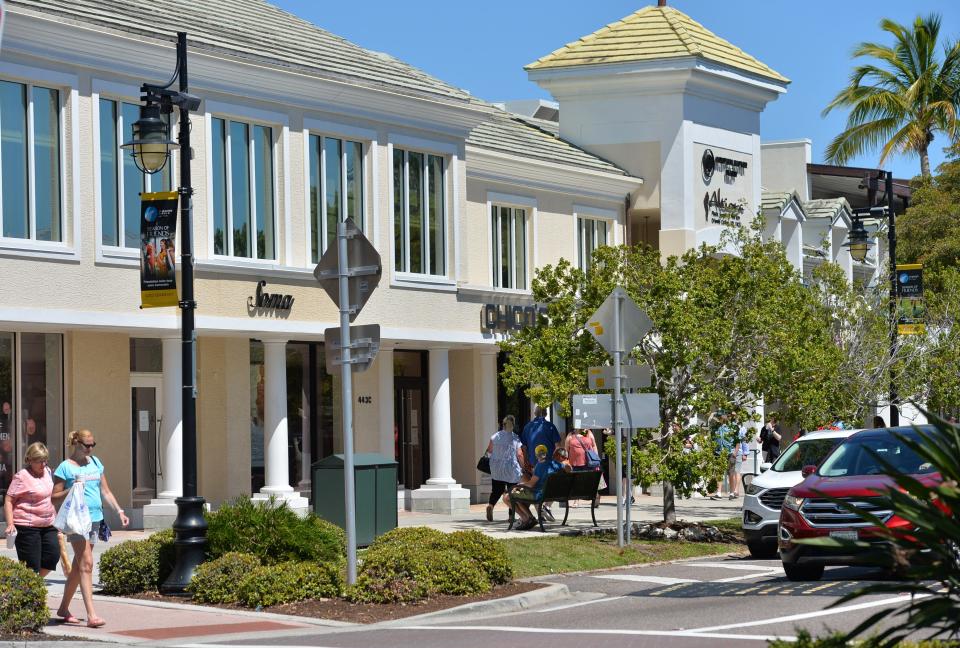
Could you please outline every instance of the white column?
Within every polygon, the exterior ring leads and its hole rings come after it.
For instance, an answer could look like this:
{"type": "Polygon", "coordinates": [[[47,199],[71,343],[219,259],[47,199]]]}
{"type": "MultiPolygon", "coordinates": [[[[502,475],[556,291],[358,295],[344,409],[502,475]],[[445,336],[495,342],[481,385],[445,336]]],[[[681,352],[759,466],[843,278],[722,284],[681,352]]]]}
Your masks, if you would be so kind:
{"type": "Polygon", "coordinates": [[[176,516],[176,506],[173,500],[182,495],[183,472],[182,409],[182,339],[178,336],[162,337],[162,395],[160,429],[160,457],[158,468],[158,497],[143,507],[143,528],[148,529],[169,528],[176,516]]]}
{"type": "Polygon", "coordinates": [[[378,401],[379,453],[391,458],[395,458],[395,423],[394,400],[394,359],[393,349],[381,346],[376,361],[378,365],[378,401]]]}
{"type": "Polygon", "coordinates": [[[462,487],[452,478],[452,436],[450,406],[449,348],[432,348],[429,352],[428,380],[430,399],[430,477],[424,486],[412,493],[413,511],[430,512],[448,514],[464,514],[469,512],[470,492],[462,487]]]}
{"type": "Polygon", "coordinates": [[[286,368],[286,340],[264,340],[264,383],[265,395],[264,450],[265,484],[259,493],[254,495],[254,500],[263,500],[273,496],[286,500],[291,509],[305,511],[307,507],[307,500],[294,491],[289,482],[288,457],[288,442],[286,368]]]}

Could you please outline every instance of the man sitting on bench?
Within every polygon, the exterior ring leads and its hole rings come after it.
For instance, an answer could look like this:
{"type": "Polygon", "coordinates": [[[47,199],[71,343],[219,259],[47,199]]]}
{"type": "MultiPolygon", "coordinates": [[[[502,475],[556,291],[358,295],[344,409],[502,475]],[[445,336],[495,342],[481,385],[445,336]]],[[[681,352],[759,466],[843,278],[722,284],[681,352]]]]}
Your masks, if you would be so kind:
{"type": "Polygon", "coordinates": [[[517,526],[517,530],[528,530],[536,526],[537,520],[530,509],[530,505],[542,501],[543,489],[549,475],[560,470],[571,472],[572,468],[567,458],[565,450],[560,447],[556,448],[553,459],[548,460],[548,448],[542,444],[535,448],[537,463],[534,468],[533,475],[526,480],[519,482],[509,495],[509,505],[520,515],[521,523],[517,526]]]}

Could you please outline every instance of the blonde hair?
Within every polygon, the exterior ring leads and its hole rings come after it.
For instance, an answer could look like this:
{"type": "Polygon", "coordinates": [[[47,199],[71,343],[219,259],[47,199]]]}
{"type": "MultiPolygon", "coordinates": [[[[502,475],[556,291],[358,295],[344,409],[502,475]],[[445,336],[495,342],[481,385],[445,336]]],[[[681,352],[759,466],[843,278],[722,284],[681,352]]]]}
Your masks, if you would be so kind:
{"type": "Polygon", "coordinates": [[[36,461],[47,461],[49,458],[49,452],[46,446],[40,442],[35,442],[28,446],[25,455],[25,463],[29,464],[36,461]]]}
{"type": "Polygon", "coordinates": [[[75,430],[70,432],[68,437],[69,445],[72,447],[74,447],[81,444],[81,439],[92,435],[91,431],[87,429],[82,429],[80,430],[75,430]]]}

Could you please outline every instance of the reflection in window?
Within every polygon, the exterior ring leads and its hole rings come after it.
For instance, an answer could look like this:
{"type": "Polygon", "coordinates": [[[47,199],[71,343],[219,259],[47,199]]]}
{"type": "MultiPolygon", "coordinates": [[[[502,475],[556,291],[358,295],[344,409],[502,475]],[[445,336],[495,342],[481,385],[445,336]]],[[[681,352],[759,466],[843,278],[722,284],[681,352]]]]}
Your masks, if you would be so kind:
{"type": "Polygon", "coordinates": [[[440,156],[394,149],[393,169],[394,189],[395,269],[399,272],[439,275],[446,275],[445,258],[445,218],[444,159],[440,156]]]}
{"type": "Polygon", "coordinates": [[[592,261],[593,253],[598,247],[608,245],[608,223],[604,220],[582,217],[578,217],[578,236],[577,243],[579,267],[584,270],[588,270],[592,261]]]}
{"type": "Polygon", "coordinates": [[[526,289],[526,236],[525,231],[526,209],[493,205],[491,214],[493,286],[503,288],[526,289]]]}
{"type": "Polygon", "coordinates": [[[217,118],[211,120],[211,156],[214,241],[214,254],[260,259],[276,259],[274,204],[273,141],[272,128],[217,118]]]}
{"type": "Polygon", "coordinates": [[[0,190],[2,194],[2,206],[0,232],[3,237],[49,241],[62,241],[60,97],[58,90],[0,80],[0,190]]]}
{"type": "Polygon", "coordinates": [[[6,491],[16,467],[15,461],[16,455],[14,448],[15,429],[14,404],[14,333],[0,333],[0,499],[6,491]]]}
{"type": "Polygon", "coordinates": [[[359,229],[364,230],[363,209],[363,186],[362,143],[315,135],[310,135],[309,161],[311,225],[311,252],[313,262],[317,262],[325,250],[335,241],[337,223],[349,217],[353,219],[359,229]]]}
{"type": "MultiPolygon", "coordinates": [[[[144,174],[136,166],[132,152],[119,148],[122,144],[133,139],[132,124],[139,119],[139,105],[102,98],[99,102],[100,192],[101,228],[101,245],[138,248],[140,243],[140,219],[141,209],[140,194],[144,192],[171,191],[172,161],[168,162],[158,174],[144,174]]],[[[169,114],[163,118],[169,120],[169,114]]]]}

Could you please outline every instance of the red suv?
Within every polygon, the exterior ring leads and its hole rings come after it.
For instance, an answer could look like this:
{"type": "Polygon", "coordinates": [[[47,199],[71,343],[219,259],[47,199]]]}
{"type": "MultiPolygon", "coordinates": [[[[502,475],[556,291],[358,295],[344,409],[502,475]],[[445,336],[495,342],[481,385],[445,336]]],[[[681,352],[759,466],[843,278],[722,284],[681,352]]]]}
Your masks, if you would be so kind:
{"type": "MultiPolygon", "coordinates": [[[[790,490],[783,503],[778,532],[780,554],[786,576],[793,581],[818,580],[827,565],[875,564],[889,553],[889,543],[877,533],[878,529],[824,496],[843,500],[878,517],[886,528],[910,532],[911,524],[894,514],[882,493],[897,487],[877,457],[881,457],[901,474],[908,474],[931,487],[941,481],[940,473],[891,433],[896,433],[919,442],[920,438],[914,428],[898,428],[865,430],[851,436],[833,450],[818,467],[804,467],[805,480],[790,490]],[[800,544],[795,541],[810,538],[829,538],[867,542],[869,547],[830,547],[800,544]]],[[[925,427],[924,432],[929,435],[935,430],[925,427]]]]}

